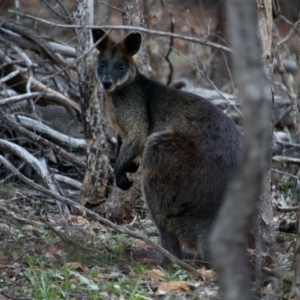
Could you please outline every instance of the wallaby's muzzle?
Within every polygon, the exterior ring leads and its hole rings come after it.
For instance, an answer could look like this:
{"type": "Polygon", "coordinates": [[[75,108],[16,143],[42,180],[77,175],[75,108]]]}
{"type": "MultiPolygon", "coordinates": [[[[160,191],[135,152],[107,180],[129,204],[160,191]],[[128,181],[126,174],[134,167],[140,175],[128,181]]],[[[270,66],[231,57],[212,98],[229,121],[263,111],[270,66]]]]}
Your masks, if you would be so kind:
{"type": "Polygon", "coordinates": [[[113,81],[110,79],[103,79],[102,82],[101,81],[104,90],[109,90],[111,89],[113,85],[113,81]]]}

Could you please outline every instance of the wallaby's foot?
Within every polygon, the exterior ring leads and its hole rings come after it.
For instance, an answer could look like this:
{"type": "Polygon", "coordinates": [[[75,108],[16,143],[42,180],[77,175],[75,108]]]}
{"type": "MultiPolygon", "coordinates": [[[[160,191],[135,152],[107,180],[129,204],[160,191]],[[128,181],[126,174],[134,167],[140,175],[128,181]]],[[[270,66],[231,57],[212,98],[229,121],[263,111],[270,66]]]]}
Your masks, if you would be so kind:
{"type": "Polygon", "coordinates": [[[190,263],[197,266],[198,267],[203,267],[203,266],[207,268],[207,269],[211,269],[211,263],[204,260],[199,253],[194,251],[190,249],[184,249],[183,252],[183,259],[189,263],[190,263]]]}
{"type": "Polygon", "coordinates": [[[154,250],[146,249],[137,249],[135,250],[126,250],[125,252],[125,256],[129,259],[137,260],[141,261],[146,264],[155,265],[160,265],[163,260],[163,255],[160,253],[154,250]]]}

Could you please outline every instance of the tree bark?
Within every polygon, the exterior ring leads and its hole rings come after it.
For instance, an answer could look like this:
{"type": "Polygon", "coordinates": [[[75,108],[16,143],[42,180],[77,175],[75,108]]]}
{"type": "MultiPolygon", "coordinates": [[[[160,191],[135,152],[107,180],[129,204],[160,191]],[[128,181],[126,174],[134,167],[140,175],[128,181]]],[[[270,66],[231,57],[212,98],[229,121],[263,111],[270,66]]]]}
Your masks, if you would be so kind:
{"type": "MultiPolygon", "coordinates": [[[[134,174],[129,174],[130,178],[135,182],[132,186],[129,191],[124,191],[116,187],[114,183],[114,187],[105,205],[106,216],[110,219],[114,220],[119,222],[132,216],[132,211],[136,202],[141,196],[141,190],[140,171],[134,174]]],[[[124,25],[128,25],[139,26],[145,27],[144,14],[143,4],[143,0],[123,0],[123,21],[124,25]]],[[[137,64],[139,69],[142,73],[147,74],[148,72],[147,65],[148,65],[147,61],[145,37],[143,33],[143,43],[140,51],[137,57],[137,64]]],[[[124,33],[125,35],[130,32],[125,30],[124,33]]]]}
{"type": "MultiPolygon", "coordinates": [[[[297,220],[298,226],[297,239],[295,253],[294,264],[295,268],[293,285],[290,297],[290,300],[300,300],[300,205],[299,203],[297,220]]],[[[300,37],[298,41],[297,58],[297,88],[298,88],[297,95],[298,109],[300,106],[300,37]]],[[[298,30],[300,30],[300,22],[298,25],[298,30]]],[[[300,192],[298,192],[298,200],[300,197],[300,192]]],[[[300,17],[300,12],[299,14],[299,19],[300,17]]],[[[300,124],[296,124],[299,126],[300,124]]]]}
{"type": "Polygon", "coordinates": [[[270,123],[271,109],[270,89],[263,70],[257,30],[255,5],[252,1],[244,0],[228,0],[226,6],[229,39],[235,54],[232,59],[234,76],[240,95],[243,99],[244,133],[240,163],[237,173],[230,185],[212,235],[212,256],[219,279],[224,299],[255,299],[251,286],[251,277],[245,253],[247,245],[247,236],[252,224],[254,215],[257,211],[259,198],[264,186],[264,179],[267,173],[269,164],[270,123]]]}
{"type": "MultiPolygon", "coordinates": [[[[164,56],[168,51],[167,47],[167,43],[163,39],[158,37],[154,35],[149,35],[147,38],[147,47],[149,59],[149,63],[151,67],[150,74],[151,77],[160,82],[165,84],[168,82],[168,78],[171,71],[170,66],[164,56]]],[[[145,17],[147,24],[147,28],[151,29],[163,31],[165,26],[165,22],[163,14],[163,5],[162,1],[158,0],[145,0],[145,17]]]]}
{"type": "MultiPolygon", "coordinates": [[[[273,219],[273,211],[271,197],[271,172],[269,170],[265,177],[264,184],[264,189],[260,198],[256,223],[255,237],[256,259],[256,289],[258,294],[260,295],[261,279],[261,273],[264,253],[268,253],[274,260],[274,256],[273,254],[275,238],[273,219]]],[[[260,40],[262,55],[263,68],[268,78],[271,79],[273,75],[273,65],[272,42],[273,21],[272,0],[256,0],[257,8],[258,35],[260,40]]],[[[271,154],[272,142],[272,132],[268,131],[270,135],[269,140],[269,150],[271,154]]],[[[269,93],[268,97],[271,105],[272,94],[270,84],[269,86],[269,93]]],[[[272,120],[270,116],[269,121],[271,126],[272,120]]]]}
{"type": "MultiPolygon", "coordinates": [[[[105,201],[109,193],[109,187],[113,179],[108,156],[108,147],[106,137],[106,123],[100,108],[101,94],[97,82],[94,69],[95,63],[95,57],[91,52],[77,62],[79,88],[81,99],[82,118],[87,146],[87,167],[80,194],[82,204],[90,203],[94,204],[98,204],[105,201]]],[[[74,21],[76,25],[93,25],[93,14],[94,0],[76,0],[76,9],[74,13],[74,21]]],[[[77,48],[76,46],[77,57],[87,53],[92,45],[92,42],[90,30],[83,28],[77,29],[77,48]]]]}

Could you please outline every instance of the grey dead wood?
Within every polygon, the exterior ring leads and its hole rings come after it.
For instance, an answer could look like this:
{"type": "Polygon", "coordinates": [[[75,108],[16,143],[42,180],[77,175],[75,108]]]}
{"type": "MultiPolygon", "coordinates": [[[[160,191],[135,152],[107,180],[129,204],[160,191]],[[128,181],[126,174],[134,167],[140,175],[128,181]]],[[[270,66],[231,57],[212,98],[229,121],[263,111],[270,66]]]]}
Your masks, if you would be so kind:
{"type": "Polygon", "coordinates": [[[26,87],[28,83],[29,78],[27,74],[21,73],[19,71],[21,68],[14,64],[11,58],[7,55],[0,49],[0,63],[8,65],[2,69],[3,75],[8,75],[13,72],[17,72],[18,74],[9,80],[8,84],[15,87],[18,92],[25,93],[24,95],[19,95],[10,97],[1,101],[0,100],[0,105],[3,105],[17,102],[23,100],[34,98],[41,102],[45,105],[50,104],[57,103],[64,106],[68,110],[73,110],[79,114],[79,105],[71,99],[47,86],[34,78],[32,78],[31,83],[31,93],[27,93],[26,92],[26,87]]]}
{"type": "Polygon", "coordinates": [[[50,148],[56,155],[60,156],[67,161],[84,168],[86,167],[86,163],[75,156],[71,154],[57,145],[42,137],[32,132],[25,128],[20,124],[16,122],[16,120],[1,112],[0,113],[0,119],[5,123],[11,128],[15,130],[22,135],[26,137],[35,143],[39,144],[44,147],[46,148],[50,148]]]}
{"type": "MultiPolygon", "coordinates": [[[[17,118],[18,120],[23,126],[48,137],[49,137],[49,139],[54,141],[58,144],[67,148],[81,149],[85,149],[86,145],[86,143],[84,139],[74,138],[59,132],[53,129],[37,120],[35,120],[31,118],[23,116],[18,116],[17,118]]],[[[8,115],[9,118],[13,119],[15,117],[12,115],[8,115]]]]}
{"type": "Polygon", "coordinates": [[[271,109],[270,88],[263,69],[257,31],[257,19],[255,7],[252,1],[242,0],[228,0],[226,4],[229,39],[234,52],[232,59],[233,63],[233,74],[239,91],[239,95],[243,100],[244,132],[242,152],[240,159],[240,165],[235,177],[229,186],[225,200],[211,238],[211,243],[213,260],[218,276],[224,300],[245,300],[256,299],[252,290],[251,276],[246,257],[247,237],[252,225],[254,216],[258,208],[258,201],[264,188],[264,184],[269,165],[270,143],[270,121],[271,109]]]}
{"type": "MultiPolygon", "coordinates": [[[[59,195],[59,190],[48,169],[47,161],[42,157],[38,159],[31,154],[26,150],[20,146],[8,141],[4,140],[5,139],[0,139],[0,149],[5,153],[10,153],[18,157],[26,162],[30,166],[33,168],[40,179],[43,185],[52,192],[59,195]]],[[[57,202],[62,217],[65,222],[68,215],[68,209],[66,205],[62,203],[57,202]]]]}
{"type": "Polygon", "coordinates": [[[83,124],[87,147],[86,156],[86,161],[87,167],[80,193],[81,201],[82,204],[90,203],[93,204],[99,204],[102,200],[107,198],[109,194],[109,189],[112,179],[112,174],[108,154],[108,147],[106,137],[106,122],[100,107],[100,103],[102,96],[99,90],[99,86],[96,79],[94,70],[95,62],[95,57],[92,52],[85,55],[91,47],[92,43],[90,30],[84,27],[87,25],[92,25],[94,12],[93,10],[94,4],[94,0],[77,0],[74,15],[74,21],[76,25],[83,26],[76,29],[77,41],[76,52],[78,57],[83,57],[77,63],[79,91],[80,91],[80,100],[83,124]]]}
{"type": "MultiPolygon", "coordinates": [[[[269,168],[264,180],[263,190],[259,198],[258,209],[254,226],[255,242],[255,270],[256,292],[257,297],[261,297],[262,277],[263,254],[268,253],[269,257],[273,260],[274,265],[278,263],[274,252],[275,236],[273,220],[273,210],[271,198],[271,172],[269,168]]],[[[273,7],[274,2],[271,0],[256,0],[257,26],[257,30],[260,44],[262,64],[264,72],[268,79],[271,80],[273,75],[273,61],[274,61],[272,45],[273,37],[273,7]]],[[[265,115],[266,119],[269,123],[269,153],[271,155],[272,143],[272,137],[271,126],[272,118],[270,112],[269,115],[265,115]]],[[[264,82],[266,84],[268,95],[265,95],[269,102],[270,108],[272,107],[272,89],[271,85],[264,82]]],[[[273,281],[273,288],[276,290],[277,281],[273,281]]],[[[269,159],[268,163],[270,163],[270,156],[267,158],[269,159]]]]}

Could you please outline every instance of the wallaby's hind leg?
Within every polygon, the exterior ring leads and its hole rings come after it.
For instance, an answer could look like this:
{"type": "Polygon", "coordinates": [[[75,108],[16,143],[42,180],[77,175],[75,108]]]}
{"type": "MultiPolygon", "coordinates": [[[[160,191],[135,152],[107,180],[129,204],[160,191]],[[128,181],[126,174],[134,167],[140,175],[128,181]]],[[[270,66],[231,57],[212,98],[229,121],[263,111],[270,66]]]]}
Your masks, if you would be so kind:
{"type": "Polygon", "coordinates": [[[192,247],[196,247],[200,255],[202,260],[209,264],[210,260],[209,247],[209,237],[214,220],[221,200],[222,192],[222,185],[220,188],[220,176],[223,176],[219,169],[220,161],[216,164],[211,163],[211,152],[202,150],[204,147],[197,137],[189,136],[175,132],[170,131],[151,135],[148,139],[144,151],[142,161],[142,181],[143,191],[152,217],[160,233],[162,246],[179,258],[182,258],[182,252],[179,241],[184,243],[192,247]]]}
{"type": "Polygon", "coordinates": [[[209,240],[210,234],[212,230],[213,224],[212,219],[207,219],[209,220],[200,220],[197,225],[199,229],[197,232],[198,232],[198,234],[197,247],[200,254],[201,262],[208,267],[211,267],[211,258],[209,246],[210,245],[209,240]]]}
{"type": "MultiPolygon", "coordinates": [[[[159,232],[161,240],[161,245],[172,254],[181,259],[183,258],[182,249],[180,242],[180,230],[177,228],[181,226],[181,218],[187,219],[189,216],[184,216],[189,205],[189,197],[182,197],[189,192],[185,190],[186,181],[187,179],[182,166],[186,157],[184,157],[186,149],[185,148],[186,139],[174,134],[173,132],[166,132],[153,135],[147,141],[143,155],[142,164],[142,183],[144,195],[150,212],[159,232]]],[[[191,227],[195,224],[190,224],[191,227]]]]}
{"type": "MultiPolygon", "coordinates": [[[[157,227],[160,235],[161,242],[161,246],[167,250],[172,254],[178,258],[181,259],[183,258],[182,248],[178,238],[178,236],[171,232],[170,232],[163,226],[158,225],[157,227]]],[[[163,265],[167,265],[170,261],[165,257],[164,256],[162,263],[163,265]]]]}

